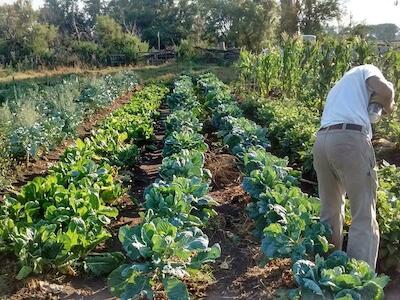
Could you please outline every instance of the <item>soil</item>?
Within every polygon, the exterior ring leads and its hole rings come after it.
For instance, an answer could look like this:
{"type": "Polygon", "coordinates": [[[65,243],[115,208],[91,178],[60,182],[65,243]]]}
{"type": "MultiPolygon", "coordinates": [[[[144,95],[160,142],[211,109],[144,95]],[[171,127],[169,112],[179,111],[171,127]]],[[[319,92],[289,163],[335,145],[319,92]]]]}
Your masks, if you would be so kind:
{"type": "Polygon", "coordinates": [[[391,276],[391,281],[387,287],[385,289],[385,300],[399,300],[400,298],[400,273],[397,273],[397,275],[391,276]]]}
{"type": "MultiPolygon", "coordinates": [[[[17,163],[17,164],[13,173],[14,178],[11,184],[16,191],[27,182],[38,176],[46,176],[49,168],[58,161],[60,157],[69,146],[74,143],[75,139],[71,138],[64,141],[54,149],[43,155],[33,160],[28,163],[24,162],[17,163]]],[[[120,107],[130,102],[132,95],[137,91],[141,89],[141,86],[136,86],[135,89],[114,100],[110,105],[105,108],[100,109],[85,118],[77,129],[77,137],[83,139],[91,135],[93,129],[111,113],[120,107]]],[[[0,202],[3,196],[7,191],[0,190],[0,202]]]]}
{"type": "Polygon", "coordinates": [[[400,143],[394,143],[382,138],[373,141],[377,159],[378,163],[384,160],[399,167],[400,167],[400,143]]]}
{"type": "Polygon", "coordinates": [[[290,267],[290,259],[272,261],[265,266],[259,266],[261,262],[260,243],[252,236],[251,229],[253,224],[247,217],[245,211],[245,206],[250,200],[240,185],[228,185],[222,189],[212,192],[211,196],[221,204],[217,209],[219,215],[214,221],[208,233],[212,242],[219,242],[222,249],[222,253],[221,258],[217,261],[214,272],[215,282],[206,291],[206,299],[273,299],[278,291],[282,288],[293,287],[293,282],[290,267]]]}
{"type": "Polygon", "coordinates": [[[221,244],[222,254],[213,267],[215,280],[206,290],[205,299],[215,300],[230,299],[273,299],[280,289],[293,286],[293,281],[290,269],[290,260],[275,260],[261,267],[262,256],[260,252],[260,242],[253,237],[251,231],[254,223],[247,217],[245,210],[246,205],[251,201],[241,186],[242,176],[235,157],[227,153],[223,149],[215,147],[213,136],[211,135],[208,140],[211,150],[206,156],[206,167],[210,169],[213,175],[213,189],[210,196],[220,204],[216,209],[219,214],[212,221],[206,232],[210,238],[211,244],[216,243],[221,244]]]}

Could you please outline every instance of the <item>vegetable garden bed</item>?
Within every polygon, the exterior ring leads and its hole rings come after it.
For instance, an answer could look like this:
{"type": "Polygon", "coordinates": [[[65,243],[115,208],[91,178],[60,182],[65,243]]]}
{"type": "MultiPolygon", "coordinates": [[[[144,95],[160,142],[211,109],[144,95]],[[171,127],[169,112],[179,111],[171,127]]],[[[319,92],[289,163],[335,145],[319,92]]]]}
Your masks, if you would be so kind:
{"type": "MultiPolygon", "coordinates": [[[[61,82],[49,86],[32,84],[27,86],[21,85],[11,85],[5,94],[5,102],[0,105],[0,190],[4,190],[15,180],[14,176],[28,172],[34,175],[35,166],[40,166],[41,158],[46,158],[51,150],[50,157],[57,154],[60,145],[69,138],[85,134],[85,125],[89,125],[97,119],[92,117],[102,108],[110,106],[112,102],[122,94],[134,90],[138,83],[136,74],[129,72],[122,73],[96,78],[81,78],[72,76],[64,78],[61,82]],[[29,167],[30,162],[38,160],[31,170],[29,167]]],[[[17,176],[17,180],[22,180],[17,176]]]]}
{"type": "MultiPolygon", "coordinates": [[[[266,129],[243,117],[243,112],[234,100],[228,87],[209,73],[194,79],[188,76],[180,76],[167,100],[171,112],[158,108],[167,90],[153,86],[147,87],[103,122],[94,136],[84,141],[78,140],[75,146],[67,150],[45,179],[36,179],[23,187],[19,195],[9,195],[0,210],[0,249],[19,256],[22,268],[12,263],[7,273],[16,273],[19,278],[49,270],[51,275],[34,276],[14,297],[61,298],[105,299],[114,296],[123,299],[232,299],[274,299],[278,297],[298,299],[382,299],[387,276],[378,276],[363,262],[349,259],[344,252],[332,252],[328,241],[331,229],[318,220],[319,201],[298,188],[300,172],[288,167],[288,160],[279,158],[266,151],[271,144],[266,129]],[[89,215],[101,239],[85,231],[90,228],[89,215]],[[136,168],[140,145],[145,152],[140,163],[136,168]],[[123,195],[120,186],[121,179],[130,192],[123,195]],[[161,111],[165,120],[152,123],[161,111]],[[129,196],[135,196],[141,201],[131,204],[129,196]],[[154,145],[147,144],[155,135],[154,145]],[[120,212],[116,220],[116,206],[120,212]],[[65,203],[61,195],[67,194],[65,203]],[[64,213],[65,208],[74,213],[64,213]],[[86,215],[89,208],[94,213],[86,215]]],[[[396,170],[387,170],[393,180],[386,183],[385,197],[395,195],[396,170]]],[[[0,277],[11,283],[10,276],[0,272],[0,277]]]]}
{"type": "MultiPolygon", "coordinates": [[[[21,279],[31,272],[41,272],[46,269],[58,267],[60,274],[72,275],[86,265],[90,270],[90,262],[82,264],[81,258],[86,257],[87,252],[95,248],[99,251],[104,251],[104,240],[114,228],[120,226],[124,216],[110,225],[110,217],[115,218],[118,214],[117,209],[108,205],[116,198],[121,208],[135,205],[127,196],[121,197],[124,192],[121,188],[121,180],[127,180],[123,186],[130,187],[130,176],[123,170],[129,170],[137,161],[141,145],[153,137],[153,118],[166,92],[165,88],[150,85],[133,96],[131,102],[117,110],[109,117],[103,121],[92,137],[83,140],[77,140],[76,145],[67,149],[58,163],[50,169],[50,174],[43,179],[37,178],[22,188],[21,192],[14,196],[6,196],[5,201],[1,208],[0,244],[2,252],[18,253],[20,262],[23,266],[18,273],[4,271],[1,276],[3,282],[18,283],[12,278],[13,274],[21,279]],[[82,194],[77,197],[66,194],[70,202],[62,202],[62,192],[57,191],[55,183],[67,187],[66,193],[78,192],[82,194]],[[33,197],[31,201],[26,202],[21,211],[16,205],[19,201],[22,205],[23,197],[33,197]],[[88,232],[89,228],[97,228],[102,238],[97,238],[88,232]],[[49,213],[52,203],[57,208],[54,220],[49,213]],[[56,226],[55,231],[44,234],[48,222],[49,226],[56,226]],[[75,227],[70,224],[77,221],[85,227],[75,227]],[[84,249],[85,242],[82,234],[86,234],[89,244],[84,249]],[[9,231],[14,223],[18,231],[14,233],[9,231]],[[43,208],[27,210],[27,205],[34,208],[37,204],[43,208]],[[31,240],[24,228],[33,232],[29,234],[36,240],[31,240]],[[88,227],[96,221],[101,221],[96,227],[88,227]],[[44,252],[48,246],[55,247],[49,252],[44,252]],[[43,231],[42,235],[36,236],[35,230],[43,231]],[[68,237],[74,235],[77,241],[68,237]],[[39,197],[42,187],[44,194],[39,197]],[[13,224],[9,222],[12,215],[13,224]],[[117,177],[117,169],[121,174],[117,177]],[[40,187],[41,182],[47,184],[40,187]],[[16,234],[21,236],[13,239],[16,234]],[[66,256],[62,253],[71,253],[66,256]],[[85,191],[89,192],[87,198],[85,191]],[[63,236],[69,240],[61,239],[63,236]],[[29,187],[35,187],[34,191],[29,187]]],[[[12,292],[13,286],[4,285],[1,294],[12,292]]],[[[134,214],[130,214],[130,223],[135,222],[134,214]]],[[[22,293],[28,294],[30,290],[22,289],[22,293]]],[[[51,272],[53,280],[57,273],[51,272]]],[[[42,281],[33,279],[29,283],[42,281]]],[[[111,249],[116,246],[113,242],[111,249]]],[[[138,210],[136,205],[135,210],[136,214],[138,210]]]]}

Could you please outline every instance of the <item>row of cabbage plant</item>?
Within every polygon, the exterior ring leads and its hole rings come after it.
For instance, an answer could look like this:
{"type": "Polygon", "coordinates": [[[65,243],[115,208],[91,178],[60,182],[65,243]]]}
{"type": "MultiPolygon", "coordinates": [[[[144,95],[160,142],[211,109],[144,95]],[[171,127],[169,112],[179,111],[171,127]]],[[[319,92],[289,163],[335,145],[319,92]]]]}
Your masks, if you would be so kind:
{"type": "Polygon", "coordinates": [[[387,276],[378,276],[365,261],[350,259],[343,251],[334,251],[328,241],[331,235],[331,230],[329,226],[319,221],[319,199],[311,197],[301,191],[298,184],[299,173],[289,168],[287,159],[280,159],[267,151],[268,147],[267,132],[255,123],[243,117],[241,112],[231,95],[228,87],[212,74],[207,74],[199,77],[198,84],[201,95],[207,102],[212,115],[213,122],[217,129],[220,136],[233,154],[237,156],[241,162],[245,176],[243,183],[243,189],[251,196],[252,201],[247,208],[248,214],[255,222],[255,228],[254,233],[261,238],[261,249],[267,259],[284,258],[291,258],[293,265],[292,270],[297,284],[299,288],[291,291],[288,295],[292,298],[315,299],[383,299],[383,289],[389,280],[387,276]]]}
{"type": "Polygon", "coordinates": [[[111,292],[122,299],[136,299],[141,297],[147,299],[154,299],[158,293],[164,293],[168,299],[182,300],[190,297],[187,287],[184,282],[192,276],[199,272],[206,263],[214,262],[220,255],[221,250],[218,244],[210,246],[208,237],[202,230],[210,218],[216,214],[213,208],[215,204],[211,198],[207,196],[209,190],[210,172],[204,168],[204,154],[208,148],[201,133],[202,125],[198,117],[201,112],[201,106],[197,99],[191,77],[182,76],[175,82],[173,92],[168,97],[167,101],[172,112],[165,122],[166,134],[163,152],[164,157],[160,171],[160,178],[146,189],[144,193],[144,204],[145,211],[142,215],[142,222],[138,225],[133,227],[127,226],[120,228],[119,237],[125,253],[116,255],[125,255],[124,263],[110,274],[108,282],[111,292]]]}

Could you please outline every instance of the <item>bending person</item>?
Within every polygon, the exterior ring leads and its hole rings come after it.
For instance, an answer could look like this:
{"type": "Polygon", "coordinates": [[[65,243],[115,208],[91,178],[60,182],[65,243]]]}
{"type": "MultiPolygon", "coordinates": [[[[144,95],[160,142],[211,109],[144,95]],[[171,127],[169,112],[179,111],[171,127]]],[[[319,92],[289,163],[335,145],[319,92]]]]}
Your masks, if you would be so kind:
{"type": "Polygon", "coordinates": [[[337,249],[342,249],[343,237],[343,227],[345,211],[345,195],[347,195],[350,202],[352,223],[349,232],[347,250],[349,257],[366,261],[371,267],[375,269],[379,245],[379,230],[376,218],[377,180],[375,153],[371,142],[372,132],[368,111],[368,107],[372,99],[382,105],[385,114],[391,114],[394,109],[394,94],[393,85],[385,79],[380,70],[372,65],[363,65],[354,68],[347,72],[335,85],[328,94],[321,121],[321,127],[317,134],[317,139],[313,149],[314,165],[317,174],[321,209],[320,216],[322,221],[330,224],[333,230],[332,242],[337,249]]]}

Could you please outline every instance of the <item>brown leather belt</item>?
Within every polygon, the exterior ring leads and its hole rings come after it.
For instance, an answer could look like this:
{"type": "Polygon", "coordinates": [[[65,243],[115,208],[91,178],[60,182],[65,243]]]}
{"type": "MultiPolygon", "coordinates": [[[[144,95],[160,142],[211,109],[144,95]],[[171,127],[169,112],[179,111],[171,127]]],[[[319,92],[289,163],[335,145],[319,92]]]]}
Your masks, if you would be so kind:
{"type": "Polygon", "coordinates": [[[318,131],[324,131],[337,129],[352,130],[362,132],[363,126],[355,124],[340,123],[342,124],[337,124],[322,128],[318,131]]]}

